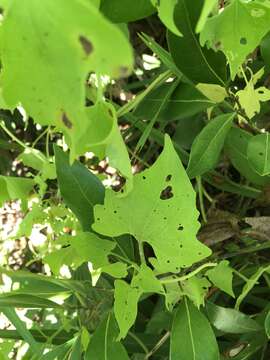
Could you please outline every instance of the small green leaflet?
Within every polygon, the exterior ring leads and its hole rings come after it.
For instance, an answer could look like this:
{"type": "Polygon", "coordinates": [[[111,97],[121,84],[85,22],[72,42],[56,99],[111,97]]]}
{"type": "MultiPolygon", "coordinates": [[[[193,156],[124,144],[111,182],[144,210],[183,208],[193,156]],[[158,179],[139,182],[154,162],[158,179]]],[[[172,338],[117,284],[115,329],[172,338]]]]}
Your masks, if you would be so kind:
{"type": "Polygon", "coordinates": [[[195,177],[203,174],[215,167],[219,159],[220,153],[223,147],[225,139],[232,125],[233,120],[235,115],[234,113],[230,113],[226,114],[220,115],[209,122],[196,138],[192,145],[190,157],[188,165],[187,172],[190,178],[194,178],[195,177]]]}
{"type": "Polygon", "coordinates": [[[248,143],[247,152],[247,156],[253,169],[261,176],[269,175],[270,173],[270,145],[269,141],[270,141],[268,132],[261,134],[251,137],[248,143]]]}
{"type": "Polygon", "coordinates": [[[124,234],[132,234],[138,242],[148,242],[153,248],[156,258],[150,259],[157,271],[162,273],[169,272],[179,272],[181,267],[187,267],[205,258],[211,254],[211,250],[197,240],[196,235],[199,228],[198,213],[195,203],[195,193],[168,135],[166,135],[164,149],[158,159],[152,167],[134,176],[134,189],[123,198],[110,189],[106,190],[104,205],[96,205],[94,210],[95,222],[92,227],[98,233],[112,237],[124,234]]]}
{"type": "Polygon", "coordinates": [[[114,317],[110,312],[97,328],[92,336],[87,349],[85,357],[85,360],[129,360],[128,355],[123,345],[118,341],[116,339],[118,332],[117,325],[114,317]]]}
{"type": "Polygon", "coordinates": [[[249,181],[257,185],[264,185],[270,182],[270,177],[266,176],[262,177],[254,170],[247,156],[247,151],[248,143],[252,137],[250,133],[239,128],[232,127],[229,132],[226,139],[225,146],[225,152],[228,156],[233,165],[239,172],[242,175],[249,181]]]}
{"type": "Polygon", "coordinates": [[[220,358],[218,347],[214,333],[206,317],[188,300],[184,298],[184,299],[179,306],[174,318],[172,327],[170,351],[170,360],[219,360],[220,358]]]}
{"type": "Polygon", "coordinates": [[[26,200],[30,192],[34,186],[34,181],[30,179],[4,176],[0,176],[0,186],[1,190],[0,195],[0,207],[2,206],[5,201],[21,199],[22,200],[26,200]]]}
{"type": "Polygon", "coordinates": [[[66,247],[53,251],[45,256],[43,259],[43,262],[48,264],[54,275],[59,275],[61,267],[64,265],[68,266],[75,269],[81,265],[84,261],[73,248],[69,246],[70,247],[66,247]]]}
{"type": "Polygon", "coordinates": [[[234,0],[220,13],[208,19],[200,35],[200,41],[202,45],[206,44],[215,49],[222,50],[225,54],[229,62],[231,71],[232,78],[234,78],[243,62],[245,61],[247,55],[251,53],[260,43],[261,40],[267,33],[270,29],[270,8],[268,3],[257,0],[253,1],[234,0]]]}
{"type": "Polygon", "coordinates": [[[117,322],[120,329],[119,335],[117,339],[120,340],[126,336],[129,329],[134,323],[136,319],[137,313],[137,304],[142,293],[141,289],[137,288],[134,288],[122,280],[116,280],[114,284],[115,284],[115,290],[114,295],[115,299],[114,306],[114,311],[117,322]]]}
{"type": "Polygon", "coordinates": [[[261,330],[261,326],[254,320],[248,316],[234,309],[222,307],[209,302],[206,306],[206,313],[208,318],[211,323],[216,329],[227,333],[236,334],[242,334],[246,333],[255,332],[261,330]]]}
{"type": "Polygon", "coordinates": [[[34,0],[13,0],[6,12],[1,29],[1,52],[3,97],[7,104],[12,107],[21,102],[27,113],[33,117],[35,121],[44,125],[52,125],[57,127],[74,141],[82,135],[88,122],[85,112],[85,83],[88,73],[94,70],[98,75],[105,74],[117,77],[127,74],[132,67],[133,59],[131,48],[125,36],[118,27],[109,22],[90,1],[82,0],[59,1],[47,0],[38,3],[34,0]],[[117,44],[117,51],[110,45],[117,44]]]}
{"type": "Polygon", "coordinates": [[[131,286],[135,288],[139,288],[144,292],[150,292],[163,294],[164,290],[162,285],[160,281],[156,278],[153,272],[147,265],[143,264],[142,264],[137,275],[134,276],[131,283],[131,286]]]}
{"type": "Polygon", "coordinates": [[[80,138],[78,138],[74,150],[76,155],[81,155],[88,151],[92,151],[102,160],[106,155],[109,159],[110,165],[120,171],[122,175],[128,179],[128,186],[131,186],[131,181],[132,175],[130,162],[128,153],[118,127],[117,119],[115,109],[109,103],[103,102],[97,102],[94,106],[88,107],[86,111],[88,122],[85,132],[80,138]]]}
{"type": "Polygon", "coordinates": [[[233,269],[229,266],[229,261],[223,260],[216,267],[212,269],[207,271],[205,275],[209,278],[212,283],[217,287],[231,296],[234,297],[234,294],[232,286],[233,273],[233,269]]]}
{"type": "Polygon", "coordinates": [[[175,23],[174,18],[175,6],[177,5],[178,1],[179,0],[151,0],[151,1],[155,7],[156,6],[158,10],[158,14],[160,19],[168,29],[176,35],[178,36],[182,36],[181,32],[180,32],[175,23]]]}
{"type": "Polygon", "coordinates": [[[250,119],[252,119],[255,115],[260,113],[260,111],[261,107],[260,102],[264,102],[270,100],[270,90],[263,86],[260,87],[255,89],[252,81],[253,80],[249,81],[244,89],[237,92],[236,95],[238,98],[242,109],[244,109],[245,113],[248,117],[250,119]]]}
{"type": "Polygon", "coordinates": [[[184,294],[185,295],[192,301],[197,308],[200,308],[201,305],[204,305],[205,299],[205,297],[208,292],[208,290],[211,285],[211,283],[204,277],[201,278],[196,276],[194,276],[189,279],[180,283],[184,294]]]}
{"type": "Polygon", "coordinates": [[[56,178],[56,174],[55,165],[49,161],[43,153],[38,150],[31,148],[26,148],[23,153],[19,154],[18,160],[21,160],[24,164],[25,165],[34,169],[40,172],[41,173],[41,177],[44,181],[48,179],[52,180],[56,178]]]}

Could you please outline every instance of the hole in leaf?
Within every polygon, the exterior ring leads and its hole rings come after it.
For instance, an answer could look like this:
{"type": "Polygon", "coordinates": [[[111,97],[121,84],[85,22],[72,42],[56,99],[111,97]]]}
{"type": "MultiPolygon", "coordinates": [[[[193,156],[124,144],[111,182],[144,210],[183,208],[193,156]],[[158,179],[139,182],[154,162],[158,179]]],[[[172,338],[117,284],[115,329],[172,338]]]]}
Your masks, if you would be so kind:
{"type": "Polygon", "coordinates": [[[172,190],[172,186],[167,186],[166,188],[161,191],[160,198],[162,200],[166,200],[172,198],[174,196],[172,190]]]}
{"type": "Polygon", "coordinates": [[[180,224],[178,228],[179,232],[180,231],[184,230],[184,227],[180,224]]]}
{"type": "Polygon", "coordinates": [[[67,128],[70,129],[71,129],[73,125],[72,123],[67,116],[66,113],[63,113],[62,116],[62,121],[67,128]]]}
{"type": "Polygon", "coordinates": [[[259,152],[259,155],[262,156],[263,156],[263,152],[259,152]]]}
{"type": "Polygon", "coordinates": [[[183,246],[184,245],[180,244],[180,248],[183,248],[183,246]]]}
{"type": "Polygon", "coordinates": [[[167,220],[167,217],[162,218],[165,220],[167,220]]]}
{"type": "Polygon", "coordinates": [[[263,90],[259,90],[258,93],[260,94],[264,94],[264,91],[263,90]]]}
{"type": "Polygon", "coordinates": [[[247,43],[247,39],[244,37],[243,36],[240,40],[240,44],[242,45],[246,45],[247,43]]]}
{"type": "Polygon", "coordinates": [[[85,37],[81,35],[79,38],[79,40],[84,51],[87,56],[89,56],[93,51],[93,46],[91,42],[85,37]]]}
{"type": "Polygon", "coordinates": [[[144,176],[142,176],[142,179],[145,180],[147,178],[144,176]]]}
{"type": "Polygon", "coordinates": [[[118,211],[114,210],[114,214],[117,214],[117,212],[118,211]]]}
{"type": "Polygon", "coordinates": [[[168,182],[172,179],[172,175],[168,175],[166,178],[166,182],[168,182]]]}

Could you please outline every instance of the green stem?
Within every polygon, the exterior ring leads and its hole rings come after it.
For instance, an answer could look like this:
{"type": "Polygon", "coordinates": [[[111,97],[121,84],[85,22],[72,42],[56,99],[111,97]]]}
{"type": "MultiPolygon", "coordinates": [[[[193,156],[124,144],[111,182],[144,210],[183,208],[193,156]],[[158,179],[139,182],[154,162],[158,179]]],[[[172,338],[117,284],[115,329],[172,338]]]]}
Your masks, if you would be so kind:
{"type": "Polygon", "coordinates": [[[198,273],[205,268],[209,267],[213,267],[217,266],[217,263],[205,263],[193,271],[188,274],[181,277],[174,278],[170,277],[166,279],[162,280],[161,278],[161,283],[165,284],[179,282],[184,281],[194,276],[198,273]]]}
{"type": "Polygon", "coordinates": [[[196,177],[196,178],[198,189],[199,199],[201,212],[202,218],[204,223],[206,224],[207,222],[207,218],[204,205],[203,194],[203,188],[201,180],[201,176],[200,176],[196,177]]]}
{"type": "Polygon", "coordinates": [[[0,122],[0,126],[6,133],[10,138],[18,144],[25,149],[29,148],[22,142],[13,134],[9,131],[3,123],[4,122],[0,122]]]}
{"type": "Polygon", "coordinates": [[[149,352],[148,348],[146,346],[133,332],[129,331],[129,333],[128,333],[130,337],[131,337],[138,343],[145,353],[146,354],[150,353],[149,352]]]}
{"type": "Polygon", "coordinates": [[[120,117],[124,116],[126,114],[138,106],[138,105],[153,89],[157,87],[164,82],[171,76],[172,76],[172,72],[169,70],[161,74],[148,86],[146,90],[145,90],[139,94],[132,100],[120,108],[117,112],[117,116],[120,117]]]}
{"type": "Polygon", "coordinates": [[[234,269],[233,268],[233,272],[240,278],[246,282],[250,281],[249,280],[249,279],[236,270],[234,269]]]}
{"type": "Polygon", "coordinates": [[[145,256],[144,251],[143,242],[139,241],[138,240],[139,248],[139,252],[141,263],[142,264],[146,264],[145,256]]]}

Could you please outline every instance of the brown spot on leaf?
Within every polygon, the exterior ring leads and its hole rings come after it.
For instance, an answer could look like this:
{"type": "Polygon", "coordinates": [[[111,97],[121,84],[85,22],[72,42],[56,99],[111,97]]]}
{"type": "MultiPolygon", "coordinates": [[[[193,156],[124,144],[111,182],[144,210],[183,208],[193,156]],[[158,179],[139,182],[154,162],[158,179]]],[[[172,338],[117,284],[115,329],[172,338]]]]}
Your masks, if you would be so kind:
{"type": "Polygon", "coordinates": [[[84,51],[87,56],[89,56],[93,51],[93,44],[85,37],[81,35],[79,38],[79,40],[84,51]]]}
{"type": "Polygon", "coordinates": [[[172,190],[172,186],[167,186],[166,188],[161,191],[160,195],[160,199],[162,200],[166,200],[172,198],[174,196],[172,190]]]}
{"type": "Polygon", "coordinates": [[[65,126],[69,129],[71,129],[73,125],[72,123],[67,116],[66,113],[63,113],[62,116],[62,120],[65,126]]]}
{"type": "Polygon", "coordinates": [[[119,69],[119,73],[121,77],[127,76],[129,71],[128,67],[124,66],[121,66],[119,69]]]}

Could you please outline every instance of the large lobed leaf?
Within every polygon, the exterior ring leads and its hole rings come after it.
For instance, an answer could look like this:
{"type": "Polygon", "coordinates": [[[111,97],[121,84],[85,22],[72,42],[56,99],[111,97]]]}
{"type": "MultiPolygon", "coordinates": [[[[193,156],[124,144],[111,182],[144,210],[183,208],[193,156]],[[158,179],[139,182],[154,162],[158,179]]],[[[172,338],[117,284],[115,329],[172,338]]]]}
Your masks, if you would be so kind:
{"type": "Polygon", "coordinates": [[[166,135],[164,150],[154,165],[149,169],[134,176],[134,188],[127,196],[121,197],[110,189],[106,191],[104,205],[96,205],[94,211],[95,222],[92,227],[98,233],[109,236],[118,236],[122,234],[132,234],[139,243],[146,242],[152,246],[156,257],[150,260],[158,272],[178,272],[181,267],[187,267],[211,254],[210,250],[196,239],[196,234],[199,228],[198,213],[195,204],[195,193],[169,137],[166,135]]]}

